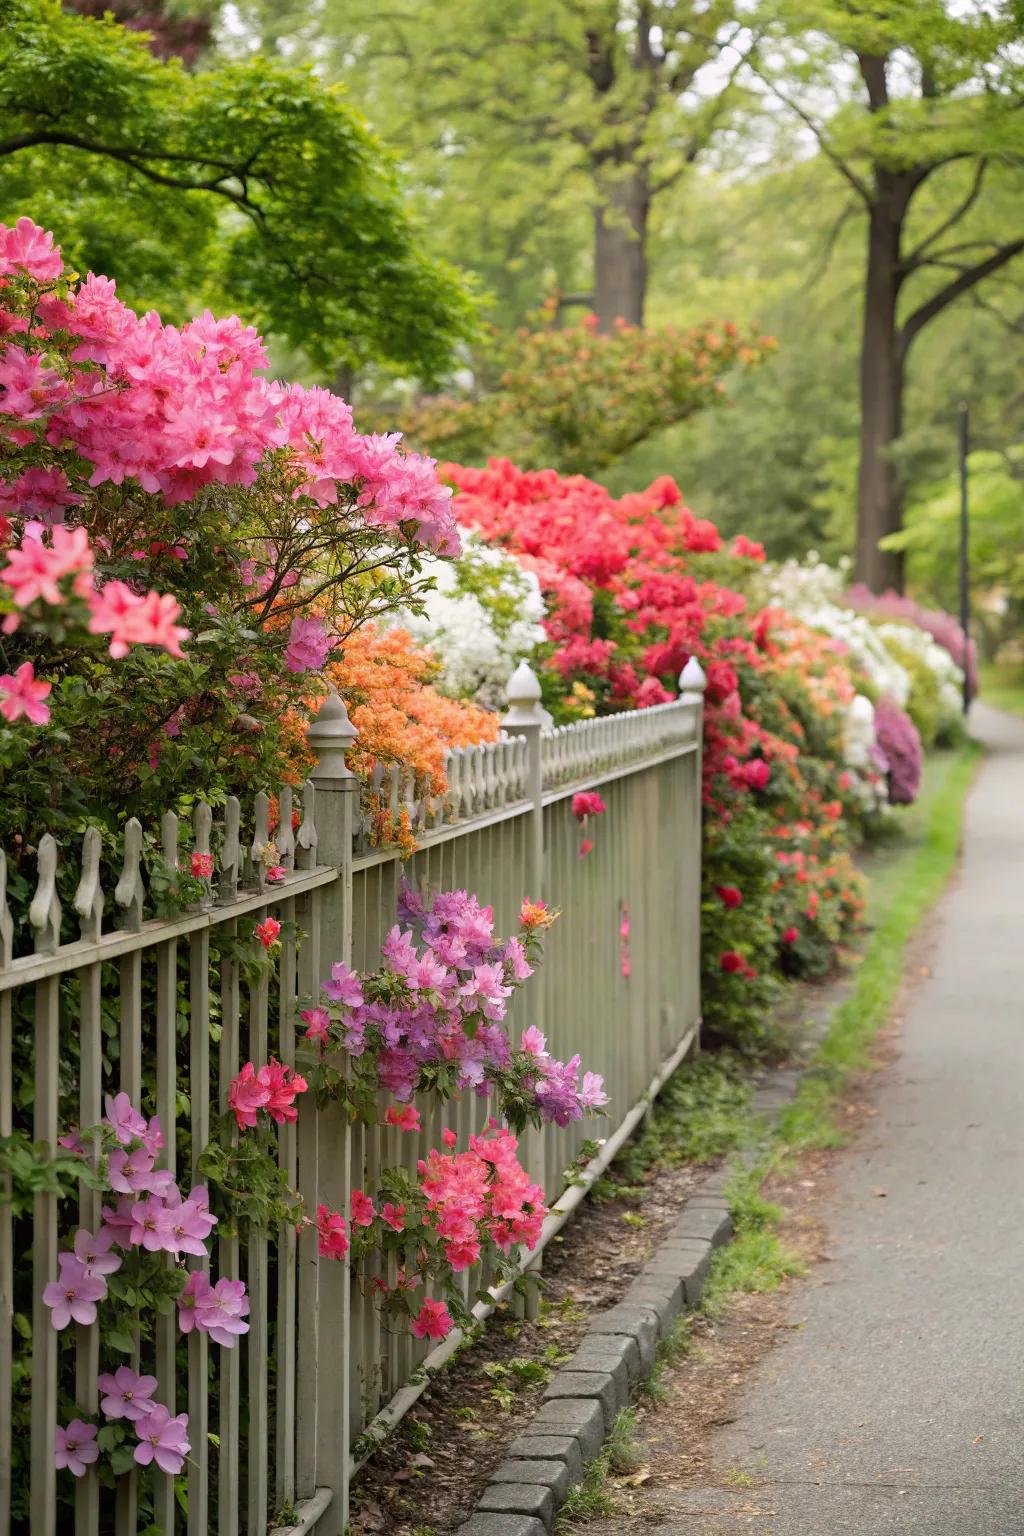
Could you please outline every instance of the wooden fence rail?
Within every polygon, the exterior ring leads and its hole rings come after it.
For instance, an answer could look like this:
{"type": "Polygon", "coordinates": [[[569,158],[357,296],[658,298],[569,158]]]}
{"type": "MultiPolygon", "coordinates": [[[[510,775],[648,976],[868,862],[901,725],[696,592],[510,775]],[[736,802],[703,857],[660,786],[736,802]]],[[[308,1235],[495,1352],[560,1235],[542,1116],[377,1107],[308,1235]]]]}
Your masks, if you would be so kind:
{"type": "MultiPolygon", "coordinates": [[[[245,1061],[296,1063],[296,997],[315,994],[336,960],[372,969],[395,914],[400,879],[434,890],[466,887],[494,906],[497,932],[513,932],[522,898],[542,898],[562,910],[542,969],[517,1002],[510,1027],[541,1023],[557,1055],[581,1054],[585,1068],[603,1073],[611,1099],[607,1120],[526,1133],[523,1160],[554,1201],[586,1137],[609,1135],[642,1100],[663,1064],[695,1038],[699,1020],[699,931],[702,675],[688,671],[680,700],[644,711],[547,730],[536,679],[522,666],[511,682],[502,740],[447,754],[447,794],[426,796],[399,770],[378,775],[375,787],[414,828],[418,850],[404,865],[394,851],[377,849],[344,755],[356,735],[338,696],[328,697],[309,735],[318,764],[299,795],[282,786],[272,840],[270,800],[260,793],[246,811],[231,798],[217,815],[200,803],[187,829],[168,813],[158,829],[164,861],[189,869],[192,852],[214,856],[207,896],[187,912],[157,918],[145,887],[143,829],[136,820],[125,828],[123,865],[112,893],[100,889],[101,833],[89,828],[78,849],[41,838],[27,931],[16,931],[7,897],[7,866],[0,850],[0,1139],[30,1114],[32,1138],[53,1148],[67,1124],[96,1125],[106,1094],[121,1090],[159,1115],[165,1139],[157,1164],[193,1185],[213,1115],[227,1111],[229,1085],[245,1061]],[[272,917],[283,925],[272,974],[239,963],[238,926],[272,917]],[[594,850],[582,859],[572,795],[596,787],[608,808],[589,832],[594,850]],[[77,886],[69,911],[62,911],[59,861],[74,862],[77,886]],[[273,839],[283,878],[268,885],[266,852],[273,839]]],[[[149,1526],[172,1536],[262,1536],[273,1527],[341,1536],[347,1518],[349,1477],[389,1406],[423,1362],[428,1345],[382,1328],[363,1276],[317,1257],[316,1242],[299,1242],[290,1226],[274,1237],[224,1238],[216,1245],[216,1275],[247,1282],[251,1328],[237,1349],[212,1349],[198,1328],[189,1335],[184,1373],[176,1315],[157,1317],[152,1341],[135,1339],[124,1358],[159,1381],[155,1395],[173,1414],[188,1410],[190,1448],[184,1497],[171,1475],[141,1467],[104,1486],[94,1467],[74,1482],[54,1465],[54,1429],[73,1413],[98,1418],[99,1341],[94,1327],[55,1332],[41,1296],[76,1225],[97,1231],[101,1197],[82,1181],[76,1211],[46,1188],[35,1192],[31,1213],[14,1213],[0,1188],[0,1536],[132,1536],[149,1526]],[[30,1339],[30,1375],[19,1369],[30,1339]]],[[[320,1201],[347,1213],[351,1187],[373,1187],[380,1168],[415,1164],[448,1124],[463,1138],[487,1119],[488,1105],[471,1094],[442,1110],[424,1101],[419,1139],[384,1125],[352,1125],[339,1105],[316,1109],[309,1094],[279,1134],[279,1163],[312,1213],[320,1201]]]]}

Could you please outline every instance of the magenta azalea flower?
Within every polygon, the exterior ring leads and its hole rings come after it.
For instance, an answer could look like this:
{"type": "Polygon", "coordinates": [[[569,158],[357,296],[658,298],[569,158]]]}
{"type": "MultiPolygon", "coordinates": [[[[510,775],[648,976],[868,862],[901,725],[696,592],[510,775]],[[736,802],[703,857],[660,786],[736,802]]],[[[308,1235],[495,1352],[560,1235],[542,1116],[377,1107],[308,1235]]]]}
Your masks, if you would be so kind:
{"type": "Polygon", "coordinates": [[[188,1416],[185,1412],[173,1418],[164,1404],[153,1404],[145,1417],[137,1426],[139,1441],[134,1453],[136,1463],[145,1466],[153,1462],[165,1473],[173,1475],[182,1471],[185,1456],[191,1448],[187,1438],[188,1416]]]}
{"type": "Polygon", "coordinates": [[[55,1430],[55,1463],[58,1470],[67,1469],[77,1478],[84,1476],[88,1466],[98,1460],[99,1450],[96,1440],[96,1427],[76,1418],[65,1427],[57,1426],[55,1430]]]}
{"type": "Polygon", "coordinates": [[[126,1364],[113,1373],[100,1374],[96,1382],[103,1395],[100,1405],[101,1410],[109,1420],[124,1418],[134,1422],[145,1418],[154,1406],[151,1399],[158,1380],[153,1376],[139,1375],[126,1364]]]}

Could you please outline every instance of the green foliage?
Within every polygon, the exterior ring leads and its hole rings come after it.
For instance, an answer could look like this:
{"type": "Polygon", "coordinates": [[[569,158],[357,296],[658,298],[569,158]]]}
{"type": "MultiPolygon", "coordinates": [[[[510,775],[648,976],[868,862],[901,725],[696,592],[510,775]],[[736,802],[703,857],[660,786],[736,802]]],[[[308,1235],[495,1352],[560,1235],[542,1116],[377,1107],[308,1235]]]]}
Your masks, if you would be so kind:
{"type": "MultiPolygon", "coordinates": [[[[981,614],[992,644],[1017,632],[1024,617],[1024,447],[1016,443],[1002,452],[981,450],[969,455],[969,552],[974,590],[988,591],[999,596],[1007,605],[1001,615],[981,614]]],[[[958,566],[960,531],[960,490],[958,474],[952,473],[926,490],[909,507],[902,532],[886,540],[886,546],[906,552],[911,580],[935,603],[955,612],[958,601],[958,566]]]]}
{"type": "Polygon", "coordinates": [[[403,205],[395,166],[339,89],[326,87],[311,70],[248,57],[190,75],[177,60],[156,60],[138,35],[114,23],[65,14],[57,0],[0,0],[0,106],[6,135],[0,145],[0,217],[9,222],[23,213],[59,228],[70,262],[115,276],[128,302],[155,303],[176,321],[199,302],[235,307],[249,320],[302,350],[319,374],[381,360],[430,376],[447,366],[454,341],[473,329],[467,289],[447,264],[426,253],[403,205]]]}
{"type": "Polygon", "coordinates": [[[590,323],[575,326],[516,331],[511,337],[493,337],[472,391],[426,399],[402,415],[402,424],[413,444],[463,463],[482,463],[492,456],[507,456],[526,468],[554,468],[566,474],[600,471],[668,424],[682,422],[722,397],[725,377],[759,363],[775,344],[761,336],[742,342],[734,325],[698,327],[684,333],[670,327],[656,331],[620,326],[609,334],[597,334],[590,323]]]}

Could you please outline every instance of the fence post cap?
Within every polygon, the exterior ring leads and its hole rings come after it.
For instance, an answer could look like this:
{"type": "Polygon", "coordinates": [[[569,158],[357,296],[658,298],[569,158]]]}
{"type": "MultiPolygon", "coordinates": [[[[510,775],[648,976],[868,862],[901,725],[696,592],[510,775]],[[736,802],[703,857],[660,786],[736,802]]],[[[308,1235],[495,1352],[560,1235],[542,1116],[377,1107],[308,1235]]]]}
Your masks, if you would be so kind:
{"type": "Polygon", "coordinates": [[[540,682],[533,670],[524,659],[519,664],[506,686],[506,697],[509,706],[503,717],[503,725],[513,728],[532,725],[543,726],[546,722],[546,713],[540,705],[541,693],[540,682]]]}
{"type": "Polygon", "coordinates": [[[691,656],[685,665],[679,677],[679,687],[684,692],[698,692],[703,693],[706,687],[706,674],[695,656],[691,656]]]}
{"type": "Polygon", "coordinates": [[[345,704],[337,690],[332,686],[323,700],[316,716],[308,728],[307,739],[317,758],[317,764],[312,777],[327,778],[351,776],[345,761],[345,754],[358,738],[359,733],[350,720],[345,704]]]}

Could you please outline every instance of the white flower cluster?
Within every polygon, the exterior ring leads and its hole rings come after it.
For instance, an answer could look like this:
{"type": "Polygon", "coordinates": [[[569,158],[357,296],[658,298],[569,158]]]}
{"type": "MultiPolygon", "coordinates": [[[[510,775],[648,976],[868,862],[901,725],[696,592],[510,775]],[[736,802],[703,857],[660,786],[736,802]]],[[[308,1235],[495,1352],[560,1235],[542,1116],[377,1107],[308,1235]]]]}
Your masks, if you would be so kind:
{"type": "Polygon", "coordinates": [[[877,631],[884,641],[889,641],[917,657],[929,668],[938,683],[940,707],[939,729],[943,732],[955,728],[961,719],[963,683],[963,673],[947,650],[925,631],[910,623],[886,622],[877,626],[877,631]]]}
{"type": "Polygon", "coordinates": [[[846,712],[844,720],[844,762],[851,773],[853,790],[866,812],[880,813],[888,803],[887,783],[882,771],[883,763],[877,745],[874,718],[874,705],[865,695],[857,694],[846,712]]]}
{"type": "Polygon", "coordinates": [[[844,645],[852,660],[866,675],[881,696],[888,696],[903,709],[910,694],[911,680],[905,668],[888,651],[880,628],[865,615],[843,607],[840,601],[846,578],[844,566],[830,567],[813,554],[803,563],[791,560],[767,572],[771,599],[808,625],[824,632],[844,645]]]}
{"type": "Polygon", "coordinates": [[[442,665],[437,685],[452,697],[473,697],[490,708],[504,707],[504,687],[518,663],[547,638],[541,622],[546,611],[537,576],[523,569],[509,553],[486,545],[476,533],[460,530],[463,552],[457,562],[426,557],[422,562],[425,572],[436,580],[436,589],[425,596],[423,613],[401,612],[391,621],[409,630],[416,640],[430,647],[442,665]]]}

